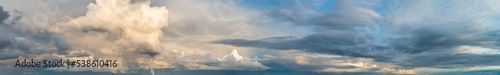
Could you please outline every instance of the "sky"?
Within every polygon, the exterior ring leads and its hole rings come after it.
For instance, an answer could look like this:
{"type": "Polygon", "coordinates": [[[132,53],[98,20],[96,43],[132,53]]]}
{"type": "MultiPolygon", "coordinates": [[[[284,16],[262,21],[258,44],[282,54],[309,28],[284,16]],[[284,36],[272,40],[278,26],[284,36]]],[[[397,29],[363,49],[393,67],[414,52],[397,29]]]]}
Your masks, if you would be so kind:
{"type": "Polygon", "coordinates": [[[97,75],[495,75],[500,73],[500,6],[500,0],[47,0],[34,1],[30,0],[0,0],[0,73],[10,75],[65,75],[69,74],[84,75],[92,74],[97,75]],[[16,61],[25,59],[44,60],[117,60],[117,67],[75,67],[71,68],[51,67],[15,67],[16,61]]]}

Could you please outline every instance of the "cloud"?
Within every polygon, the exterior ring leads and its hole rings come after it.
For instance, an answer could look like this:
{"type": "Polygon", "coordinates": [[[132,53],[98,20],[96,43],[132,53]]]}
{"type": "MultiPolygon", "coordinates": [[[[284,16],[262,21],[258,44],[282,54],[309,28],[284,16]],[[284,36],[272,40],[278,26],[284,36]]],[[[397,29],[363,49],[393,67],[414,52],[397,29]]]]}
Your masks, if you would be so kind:
{"type": "MultiPolygon", "coordinates": [[[[420,74],[421,68],[435,68],[452,70],[475,67],[496,66],[493,60],[498,60],[498,27],[494,17],[499,15],[487,8],[481,8],[490,5],[479,2],[449,1],[441,5],[442,1],[417,1],[401,2],[400,6],[403,10],[397,12],[387,5],[386,1],[330,0],[296,1],[197,1],[185,0],[163,1],[149,1],[145,0],[131,1],[97,0],[96,2],[88,1],[82,3],[72,3],[66,4],[56,1],[56,4],[70,5],[71,7],[62,6],[62,13],[42,15],[43,16],[59,16],[54,19],[48,19],[46,23],[30,22],[33,17],[20,19],[21,21],[6,19],[1,19],[3,14],[11,15],[16,15],[15,11],[7,13],[3,8],[0,12],[0,20],[9,25],[0,26],[0,65],[9,65],[16,58],[57,59],[97,59],[102,58],[119,60],[120,67],[114,68],[79,68],[75,69],[51,68],[47,70],[64,71],[83,71],[126,73],[136,70],[168,68],[178,70],[207,71],[222,70],[219,72],[231,72],[248,70],[262,72],[320,72],[316,74],[332,73],[351,74],[420,74]],[[257,2],[256,6],[239,2],[257,2]],[[269,7],[257,5],[261,2],[269,4],[269,7]],[[87,6],[86,2],[90,2],[87,8],[78,6],[82,4],[87,6]],[[65,10],[74,7],[79,7],[75,10],[65,10]]],[[[44,14],[53,12],[41,12],[44,14]]],[[[29,16],[41,16],[29,14],[29,16]]]]}
{"type": "Polygon", "coordinates": [[[396,65],[391,63],[379,62],[373,60],[369,58],[356,58],[337,55],[322,54],[305,52],[301,51],[294,50],[292,51],[283,51],[275,55],[265,55],[266,58],[260,59],[262,63],[268,65],[274,69],[272,70],[285,71],[291,70],[294,71],[308,71],[317,72],[330,73],[343,74],[356,73],[389,74],[416,74],[417,71],[412,69],[407,69],[401,66],[396,65]],[[282,60],[280,61],[273,61],[275,60],[282,60]]]}
{"type": "Polygon", "coordinates": [[[411,56],[407,59],[403,61],[396,62],[396,63],[402,65],[400,66],[415,67],[433,67],[438,68],[453,69],[458,67],[462,67],[481,66],[500,65],[500,64],[494,62],[498,62],[499,58],[498,58],[500,55],[496,54],[492,55],[472,54],[466,54],[458,53],[454,54],[444,53],[428,53],[426,54],[420,54],[411,56]],[[428,63],[431,62],[433,63],[428,63]]]}
{"type": "Polygon", "coordinates": [[[57,52],[57,49],[54,48],[49,45],[45,45],[37,41],[33,40],[29,38],[23,37],[0,37],[0,42],[1,44],[0,51],[2,55],[0,56],[0,60],[11,59],[17,58],[20,57],[36,57],[36,56],[41,54],[48,53],[57,52]]]}
{"type": "Polygon", "coordinates": [[[9,16],[9,13],[5,10],[4,9],[1,5],[0,7],[0,23],[4,23],[4,22],[8,17],[9,19],[10,14],[9,16]]]}
{"type": "Polygon", "coordinates": [[[452,49],[461,45],[471,45],[480,46],[485,45],[481,42],[488,42],[493,41],[498,39],[492,37],[496,37],[496,35],[492,35],[490,34],[496,31],[484,30],[480,30],[484,27],[478,27],[473,25],[485,25],[481,23],[476,21],[464,21],[460,22],[452,21],[445,24],[441,24],[425,26],[420,27],[413,29],[411,28],[407,28],[408,32],[404,32],[403,34],[409,34],[409,37],[399,39],[402,40],[408,40],[403,42],[393,42],[393,46],[395,46],[400,49],[402,52],[415,54],[420,53],[427,51],[445,51],[454,50],[452,49]],[[459,31],[452,31],[457,29],[462,29],[459,31]]]}
{"type": "Polygon", "coordinates": [[[316,34],[305,36],[300,38],[292,37],[274,37],[266,38],[259,40],[254,40],[232,39],[228,39],[224,40],[214,41],[214,43],[227,44],[236,46],[247,47],[256,47],[272,49],[283,50],[299,50],[318,53],[322,53],[339,55],[343,55],[355,57],[372,57],[374,56],[370,55],[364,53],[360,51],[350,50],[348,49],[352,49],[356,45],[356,41],[353,36],[343,36],[345,35],[349,35],[349,33],[336,33],[341,35],[323,34],[316,34]]]}
{"type": "Polygon", "coordinates": [[[66,40],[65,40],[59,36],[55,35],[53,36],[51,36],[51,38],[55,44],[55,46],[59,51],[60,52],[65,53],[68,51],[65,51],[71,49],[71,47],[67,44],[66,40]]]}
{"type": "Polygon", "coordinates": [[[52,26],[48,30],[55,35],[51,38],[55,40],[55,47],[65,54],[72,56],[79,56],[81,55],[70,55],[70,53],[79,52],[83,52],[83,55],[96,58],[85,58],[88,59],[93,59],[101,57],[109,57],[109,59],[117,59],[122,65],[115,69],[111,69],[106,71],[118,72],[129,69],[139,68],[143,68],[145,67],[134,67],[143,65],[138,60],[152,59],[152,57],[157,56],[162,49],[160,45],[160,39],[163,35],[161,28],[168,26],[168,10],[164,7],[149,7],[149,1],[131,3],[130,1],[117,1],[97,0],[96,3],[92,3],[87,6],[88,10],[85,16],[79,17],[66,22],[62,22],[52,26]],[[139,59],[137,60],[121,60],[123,59],[139,59]]]}
{"type": "MultiPolygon", "coordinates": [[[[284,22],[288,22],[294,25],[305,27],[315,27],[315,33],[301,37],[292,36],[272,37],[251,40],[243,39],[229,39],[214,41],[212,43],[229,45],[241,47],[263,48],[273,50],[296,50],[315,53],[337,55],[352,57],[370,58],[377,62],[393,63],[405,68],[429,67],[444,68],[460,68],[474,66],[490,66],[499,64],[485,63],[489,60],[497,60],[495,54],[465,54],[455,53],[457,48],[463,45],[493,49],[498,49],[498,41],[497,37],[498,27],[492,17],[500,15],[493,13],[497,11],[490,11],[489,8],[481,9],[476,8],[488,5],[483,2],[473,2],[470,4],[461,4],[468,2],[453,2],[453,8],[449,8],[445,5],[434,5],[428,8],[420,8],[413,10],[409,10],[413,7],[416,7],[430,3],[444,3],[441,1],[433,1],[429,2],[413,1],[407,3],[416,2],[420,4],[401,5],[400,7],[409,7],[406,10],[399,13],[392,13],[382,12],[382,10],[394,11],[393,9],[383,8],[375,8],[383,3],[379,2],[374,2],[370,4],[356,3],[352,4],[339,2],[338,6],[332,5],[332,9],[338,12],[330,12],[324,13],[318,12],[316,17],[303,17],[303,14],[292,14],[281,12],[281,16],[271,15],[271,16],[284,22]],[[473,15],[477,13],[486,13],[484,14],[473,15]],[[375,7],[373,8],[367,8],[364,6],[375,7]],[[411,13],[418,12],[423,14],[411,13]],[[350,12],[348,13],[339,13],[341,12],[350,12]],[[477,6],[475,7],[467,7],[469,6],[477,6]]],[[[341,69],[331,68],[324,71],[358,71],[360,69],[341,69]]],[[[380,69],[384,71],[401,72],[414,72],[402,70],[380,69]]],[[[285,8],[276,10],[287,10],[285,8]]],[[[400,2],[403,4],[407,2],[400,2]]]]}
{"type": "Polygon", "coordinates": [[[266,14],[271,17],[281,21],[294,23],[290,25],[307,26],[318,26],[318,29],[322,29],[322,28],[338,30],[348,29],[352,29],[353,27],[367,25],[364,23],[370,22],[377,18],[382,17],[379,13],[374,10],[370,9],[371,8],[366,6],[378,7],[377,6],[378,1],[374,0],[374,1],[347,0],[328,1],[319,0],[304,2],[298,1],[277,1],[273,4],[277,7],[272,10],[268,10],[270,11],[266,14]],[[292,12],[294,11],[304,11],[302,12],[292,12]],[[329,2],[334,4],[325,4],[329,2]],[[322,10],[313,10],[315,9],[324,9],[322,10]]]}
{"type": "Polygon", "coordinates": [[[181,54],[177,60],[178,64],[182,65],[184,67],[182,68],[186,68],[190,70],[253,70],[255,71],[260,70],[264,70],[269,69],[269,67],[265,66],[260,63],[249,58],[245,57],[239,55],[237,50],[233,50],[230,54],[226,55],[222,58],[214,58],[211,54],[210,52],[202,52],[191,54],[181,54]]]}
{"type": "Polygon", "coordinates": [[[309,13],[293,12],[285,12],[285,10],[294,10],[293,8],[284,8],[276,9],[276,11],[271,11],[270,17],[286,22],[293,23],[290,25],[303,26],[311,26],[315,28],[315,33],[301,37],[271,37],[258,40],[230,39],[214,41],[212,43],[220,44],[224,44],[242,47],[252,47],[273,49],[280,50],[301,50],[310,52],[325,53],[330,54],[350,56],[357,57],[372,57],[383,58],[381,57],[375,56],[372,54],[367,54],[362,50],[358,50],[364,48],[357,48],[358,44],[367,43],[368,39],[360,38],[359,37],[357,32],[355,32],[357,27],[366,26],[370,23],[374,23],[376,18],[377,19],[381,17],[381,15],[370,8],[362,7],[365,6],[373,6],[377,5],[369,2],[359,1],[352,1],[355,2],[360,2],[358,3],[350,3],[351,1],[338,0],[340,1],[335,1],[334,0],[335,4],[324,6],[322,7],[328,7],[329,11],[325,11],[325,13],[321,13],[318,11],[314,11],[305,6],[301,6],[301,3],[295,3],[292,1],[295,5],[291,5],[299,7],[295,10],[309,10],[309,13]],[[309,14],[313,14],[312,16],[309,14]]]}
{"type": "MultiPolygon", "coordinates": [[[[60,68],[48,68],[48,70],[63,71],[72,71],[77,72],[84,71],[103,72],[122,73],[126,74],[127,73],[133,73],[132,71],[136,70],[149,69],[163,69],[198,70],[231,70],[254,71],[259,71],[263,70],[270,69],[269,67],[263,65],[259,62],[247,57],[242,56],[235,50],[227,55],[221,58],[217,58],[213,56],[211,52],[205,51],[201,51],[193,53],[182,52],[175,50],[171,50],[167,51],[164,51],[159,55],[154,58],[146,58],[142,57],[140,58],[136,57],[136,58],[132,60],[126,58],[130,58],[132,57],[122,58],[118,58],[115,60],[122,61],[118,64],[134,65],[137,67],[120,65],[115,68],[101,68],[97,69],[90,67],[80,68],[76,68],[68,69],[64,67],[60,68]]],[[[72,57],[67,55],[49,54],[43,54],[36,57],[35,60],[69,59],[70,60],[93,60],[97,59],[98,55],[84,56],[76,57],[72,57]]],[[[76,52],[72,53],[76,55],[76,52]]],[[[115,56],[111,58],[116,58],[115,56]]]]}
{"type": "MultiPolygon", "coordinates": [[[[104,0],[98,0],[94,3],[87,5],[88,10],[86,15],[65,22],[61,22],[54,25],[35,27],[36,29],[30,30],[29,28],[18,25],[11,27],[0,27],[1,28],[12,28],[5,31],[16,33],[11,35],[7,38],[0,38],[2,50],[1,61],[10,61],[15,58],[55,59],[86,60],[91,60],[103,58],[117,60],[119,64],[116,68],[101,68],[97,69],[89,68],[76,68],[72,69],[60,68],[50,68],[47,70],[68,71],[87,71],[102,72],[125,73],[129,70],[146,69],[171,68],[178,68],[190,70],[264,70],[270,68],[263,65],[258,62],[246,57],[240,56],[236,49],[229,55],[227,55],[222,58],[217,58],[209,52],[193,53],[189,53],[189,50],[177,51],[166,50],[163,45],[161,40],[164,34],[163,29],[167,27],[169,23],[169,13],[166,7],[150,7],[150,1],[126,1],[104,0]],[[32,33],[36,35],[21,35],[24,33],[32,33]],[[27,32],[22,30],[37,31],[39,32],[27,32]],[[190,54],[182,54],[186,52],[190,54]],[[33,36],[35,38],[28,38],[33,36]]],[[[11,62],[7,62],[9,65],[11,62]]]]}
{"type": "Polygon", "coordinates": [[[0,37],[0,64],[5,65],[11,64],[13,59],[34,58],[38,60],[53,59],[88,60],[104,58],[109,59],[118,60],[119,67],[113,68],[101,68],[97,69],[91,68],[75,68],[71,69],[61,68],[49,68],[46,70],[65,71],[86,71],[101,72],[126,73],[130,70],[145,69],[174,68],[189,70],[249,70],[256,71],[269,69],[269,68],[250,58],[242,56],[235,50],[230,54],[219,58],[210,52],[204,51],[197,53],[191,53],[189,49],[178,51],[167,50],[164,45],[165,41],[162,41],[165,29],[169,23],[169,13],[166,7],[150,7],[150,1],[117,1],[99,0],[88,5],[86,14],[77,18],[71,18],[67,21],[59,22],[54,25],[31,25],[24,20],[10,26],[0,26],[0,34],[6,34],[0,37]]]}

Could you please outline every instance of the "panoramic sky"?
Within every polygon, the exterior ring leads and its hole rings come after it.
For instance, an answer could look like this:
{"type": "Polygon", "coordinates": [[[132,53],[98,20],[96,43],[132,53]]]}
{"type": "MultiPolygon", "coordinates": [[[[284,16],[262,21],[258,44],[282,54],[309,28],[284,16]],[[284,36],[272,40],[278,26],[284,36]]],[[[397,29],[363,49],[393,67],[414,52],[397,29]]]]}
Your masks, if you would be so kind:
{"type": "Polygon", "coordinates": [[[0,73],[8,75],[97,75],[254,75],[394,75],[490,75],[500,74],[500,0],[0,0],[0,73]],[[15,65],[25,59],[40,62],[47,60],[53,61],[102,60],[116,60],[116,67],[67,67],[35,67],[19,67],[15,65]]]}

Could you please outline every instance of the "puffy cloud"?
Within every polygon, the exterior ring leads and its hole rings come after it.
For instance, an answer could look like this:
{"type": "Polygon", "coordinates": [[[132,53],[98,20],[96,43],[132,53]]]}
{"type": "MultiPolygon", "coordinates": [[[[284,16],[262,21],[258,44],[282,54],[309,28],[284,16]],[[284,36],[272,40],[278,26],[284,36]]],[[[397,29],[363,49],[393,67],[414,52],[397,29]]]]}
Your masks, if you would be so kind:
{"type": "MultiPolygon", "coordinates": [[[[55,58],[76,60],[81,59],[89,60],[98,59],[109,59],[118,60],[119,67],[113,68],[101,68],[97,69],[89,68],[74,68],[70,69],[56,68],[51,68],[48,70],[69,71],[92,71],[103,72],[124,73],[130,70],[143,69],[172,68],[181,68],[191,70],[264,70],[269,68],[251,59],[239,55],[237,51],[232,51],[234,52],[222,58],[217,58],[209,52],[205,52],[189,54],[184,55],[183,52],[189,52],[189,50],[177,51],[170,51],[165,48],[162,40],[164,33],[162,29],[167,27],[169,20],[169,13],[166,7],[150,7],[150,1],[136,1],[98,0],[94,3],[87,5],[88,10],[86,15],[64,22],[57,23],[56,25],[45,26],[41,25],[32,30],[26,27],[20,25],[13,27],[1,27],[9,30],[5,32],[17,32],[10,35],[13,39],[0,37],[2,50],[2,54],[0,58],[5,59],[0,61],[8,61],[14,58],[25,58],[52,59],[43,55],[49,54],[55,56],[55,58]],[[20,35],[22,33],[30,33],[21,30],[39,31],[32,33],[36,38],[26,38],[20,35]],[[9,28],[19,28],[17,29],[8,29],[9,28]],[[43,32],[45,35],[41,36],[43,32]]],[[[13,62],[1,62],[7,64],[13,62]]]]}
{"type": "Polygon", "coordinates": [[[197,53],[188,55],[176,54],[176,51],[166,51],[161,45],[161,41],[160,40],[163,36],[162,28],[167,27],[169,17],[167,9],[164,7],[150,7],[149,1],[130,2],[130,1],[103,1],[98,0],[95,4],[90,4],[88,7],[89,9],[86,16],[80,17],[65,23],[60,24],[51,29],[55,33],[64,37],[73,49],[83,49],[92,56],[97,57],[110,57],[120,59],[128,59],[133,58],[137,60],[126,60],[120,61],[124,64],[131,65],[129,66],[122,65],[126,68],[134,69],[135,68],[175,68],[173,67],[181,68],[207,70],[262,70],[267,68],[259,63],[243,57],[239,56],[235,50],[232,54],[221,59],[217,59],[209,53],[197,53]],[[97,45],[88,45],[97,43],[101,43],[97,45]],[[142,62],[144,61],[152,61],[150,62],[142,62]],[[94,41],[87,41],[89,40],[96,40],[94,41]]]}
{"type": "Polygon", "coordinates": [[[51,27],[50,31],[57,35],[52,38],[55,39],[55,45],[58,49],[67,50],[71,50],[65,52],[81,51],[85,51],[84,54],[87,54],[96,58],[105,57],[111,57],[108,59],[119,59],[122,64],[120,69],[112,69],[115,70],[127,70],[127,68],[137,68],[134,66],[141,66],[139,59],[144,59],[153,57],[159,53],[162,49],[160,45],[160,39],[163,35],[161,28],[168,26],[168,10],[164,7],[150,7],[148,1],[140,2],[123,1],[105,0],[97,0],[96,3],[88,4],[88,10],[85,16],[74,19],[64,23],[59,23],[51,27]],[[124,60],[124,58],[134,58],[138,60],[124,60]]]}
{"type": "Polygon", "coordinates": [[[202,52],[191,54],[180,54],[179,58],[177,58],[177,62],[185,68],[192,70],[262,70],[269,69],[269,67],[265,66],[258,62],[252,59],[245,57],[239,55],[237,50],[233,50],[231,53],[221,58],[214,58],[211,54],[210,52],[202,52]]]}

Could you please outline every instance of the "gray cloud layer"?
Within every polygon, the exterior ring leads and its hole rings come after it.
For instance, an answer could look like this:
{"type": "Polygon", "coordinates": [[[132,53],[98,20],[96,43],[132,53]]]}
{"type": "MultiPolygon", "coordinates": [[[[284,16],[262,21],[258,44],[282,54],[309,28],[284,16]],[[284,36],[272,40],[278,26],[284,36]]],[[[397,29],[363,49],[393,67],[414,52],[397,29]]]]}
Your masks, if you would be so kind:
{"type": "Polygon", "coordinates": [[[311,26],[315,27],[316,33],[302,37],[272,37],[259,40],[253,40],[233,39],[214,41],[213,43],[227,44],[236,46],[249,47],[256,47],[273,49],[284,50],[301,50],[311,52],[323,53],[339,55],[343,55],[357,57],[375,57],[371,54],[367,54],[363,51],[359,50],[352,50],[356,49],[358,44],[362,43],[366,43],[366,39],[358,38],[355,28],[362,26],[366,26],[366,23],[375,22],[374,19],[380,18],[380,14],[368,8],[360,7],[363,5],[369,5],[369,2],[359,1],[349,1],[339,0],[332,6],[328,6],[330,11],[326,11],[327,13],[315,15],[311,16],[312,12],[310,13],[296,12],[289,12],[286,10],[293,10],[312,11],[312,9],[307,9],[307,7],[301,7],[300,2],[296,1],[289,1],[293,4],[297,4],[297,8],[282,8],[275,10],[270,10],[269,16],[283,21],[293,23],[290,25],[305,26],[311,26]]]}
{"type": "Polygon", "coordinates": [[[253,40],[235,39],[231,39],[216,41],[214,43],[228,44],[236,46],[249,47],[258,47],[271,49],[284,50],[301,50],[310,52],[323,53],[339,55],[343,55],[357,57],[373,57],[360,51],[351,50],[356,44],[356,43],[353,36],[344,36],[324,34],[312,34],[314,35],[309,35],[301,38],[291,37],[292,36],[286,37],[275,37],[267,38],[259,40],[253,40]]]}
{"type": "MultiPolygon", "coordinates": [[[[133,18],[132,15],[127,13],[131,11],[142,12],[134,10],[123,10],[123,12],[107,12],[114,14],[115,18],[99,20],[103,16],[82,15],[86,12],[77,12],[84,18],[68,22],[59,22],[58,26],[28,25],[16,24],[0,26],[0,64],[11,59],[23,57],[27,58],[44,57],[39,55],[55,57],[59,55],[43,55],[47,54],[57,54],[68,57],[89,57],[87,56],[132,59],[122,62],[133,66],[126,66],[130,69],[149,68],[153,64],[154,68],[178,68],[192,70],[254,70],[294,72],[301,71],[340,72],[360,73],[386,70],[395,72],[400,71],[414,72],[403,69],[409,69],[421,67],[432,67],[450,69],[477,66],[497,66],[500,59],[500,53],[489,52],[490,54],[460,52],[460,47],[467,46],[489,49],[493,51],[500,49],[499,37],[500,33],[496,23],[491,23],[490,19],[499,15],[484,9],[475,9],[468,6],[484,6],[484,3],[474,2],[452,2],[448,5],[436,5],[432,8],[419,7],[419,4],[430,4],[416,1],[415,5],[402,6],[408,9],[397,14],[378,1],[339,0],[323,8],[310,8],[314,7],[322,7],[322,0],[308,1],[269,1],[273,8],[265,8],[257,10],[244,8],[236,1],[196,1],[180,0],[178,1],[166,1],[165,8],[160,9],[169,9],[169,27],[152,26],[154,27],[133,25],[122,26],[146,20],[133,18]],[[213,44],[198,43],[214,39],[224,39],[210,42],[217,44],[222,44],[240,47],[250,47],[254,49],[270,49],[279,52],[299,50],[304,56],[285,54],[281,57],[263,57],[267,60],[252,59],[241,56],[236,51],[219,59],[216,54],[212,55],[216,51],[220,51],[221,46],[208,47],[204,46],[213,44]],[[294,36],[298,31],[282,31],[276,27],[284,23],[290,23],[282,29],[303,28],[311,28],[312,33],[304,36],[294,36]],[[190,53],[181,51],[176,45],[182,45],[191,49],[213,49],[215,50],[190,53]],[[268,21],[268,19],[262,20],[263,15],[279,22],[261,25],[253,25],[253,21],[268,21]],[[385,69],[387,63],[402,66],[403,70],[385,69]],[[143,43],[146,35],[155,32],[149,37],[154,39],[150,43],[143,43]],[[135,21],[115,21],[116,18],[122,19],[123,15],[135,21]],[[280,36],[273,38],[275,30],[280,36]],[[356,61],[351,59],[362,59],[371,61],[356,61]],[[264,37],[271,36],[263,39],[257,39],[254,37],[264,37]],[[120,52],[125,55],[113,55],[120,52]],[[164,42],[163,34],[168,39],[164,42]],[[158,60],[143,61],[143,60],[156,59],[158,60]],[[390,11],[391,15],[383,11],[390,11]],[[413,9],[412,6],[422,9],[413,9]],[[447,6],[456,6],[451,9],[447,6]],[[117,13],[126,13],[118,16],[117,13]],[[142,34],[131,35],[137,33],[142,34]]],[[[9,21],[9,13],[0,6],[0,22],[9,21]]],[[[109,71],[105,69],[96,69],[90,68],[83,71],[109,71]]],[[[91,11],[102,8],[95,5],[102,5],[94,2],[91,6],[96,6],[91,11]]],[[[138,25],[149,25],[156,22],[142,22],[138,25]]],[[[153,6],[157,5],[162,7],[162,3],[153,2],[153,6]]],[[[148,1],[131,1],[131,3],[143,3],[148,1]]],[[[122,3],[123,6],[129,6],[129,3],[122,3]]],[[[133,5],[126,9],[135,9],[133,5]]],[[[139,14],[138,17],[144,17],[144,14],[139,14]]],[[[116,6],[108,9],[118,9],[116,6]]],[[[101,13],[108,10],[103,9],[101,13]]],[[[157,23],[163,25],[168,23],[157,23]]],[[[257,54],[255,56],[266,56],[257,54]]],[[[140,4],[140,6],[149,6],[140,4]]]]}
{"type": "MultiPolygon", "coordinates": [[[[445,13],[453,13],[449,14],[432,13],[419,17],[417,22],[410,22],[410,19],[392,20],[392,18],[402,18],[392,16],[402,16],[415,15],[411,13],[395,14],[389,14],[390,16],[384,14],[380,14],[369,8],[363,8],[363,5],[343,5],[343,1],[338,1],[340,6],[332,6],[332,10],[338,10],[341,12],[332,12],[318,15],[317,17],[301,17],[297,18],[297,16],[306,16],[302,14],[286,15],[271,15],[271,17],[300,26],[309,26],[316,27],[316,33],[302,37],[272,37],[256,40],[234,39],[230,39],[214,41],[213,43],[224,44],[242,47],[247,47],[264,48],[278,50],[297,50],[316,53],[340,55],[352,57],[357,57],[372,58],[378,61],[395,63],[408,68],[425,67],[452,68],[475,66],[483,66],[500,65],[491,62],[498,59],[500,55],[496,54],[487,55],[481,54],[467,54],[460,53],[456,54],[457,47],[462,46],[475,46],[494,49],[498,49],[499,43],[498,28],[487,20],[492,16],[499,16],[497,14],[471,15],[478,11],[482,11],[486,13],[492,13],[486,9],[476,9],[469,7],[456,6],[456,8],[444,9],[447,6],[437,6],[429,10],[434,11],[439,11],[445,13]],[[470,9],[470,11],[460,10],[462,9],[470,9]],[[377,15],[384,15],[384,17],[377,17],[377,15]],[[464,17],[457,19],[456,16],[464,17]],[[375,27],[375,29],[369,29],[375,27]]],[[[273,12],[273,14],[288,14],[283,12],[273,12]]],[[[424,13],[429,11],[413,10],[424,13]]],[[[481,4],[479,1],[470,5],[481,4]]],[[[382,10],[391,10],[385,8],[382,10]]]]}

